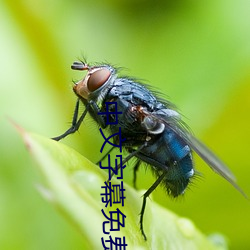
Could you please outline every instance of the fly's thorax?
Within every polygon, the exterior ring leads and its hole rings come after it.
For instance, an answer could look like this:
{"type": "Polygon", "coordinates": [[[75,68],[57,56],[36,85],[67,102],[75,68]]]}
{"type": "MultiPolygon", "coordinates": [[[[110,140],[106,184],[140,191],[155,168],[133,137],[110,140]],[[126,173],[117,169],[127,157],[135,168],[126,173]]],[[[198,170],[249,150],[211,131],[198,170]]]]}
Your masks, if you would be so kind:
{"type": "Polygon", "coordinates": [[[141,123],[143,128],[151,134],[162,134],[165,128],[165,124],[163,123],[173,120],[178,120],[181,118],[180,117],[179,113],[173,110],[164,108],[164,109],[159,110],[152,112],[144,111],[140,113],[143,113],[144,115],[141,123]]]}
{"type": "Polygon", "coordinates": [[[155,118],[150,116],[146,116],[143,120],[141,124],[142,124],[142,125],[146,130],[147,131],[151,134],[160,134],[164,131],[165,127],[165,125],[161,122],[160,122],[156,119],[155,118]]]}
{"type": "MultiPolygon", "coordinates": [[[[99,103],[105,96],[107,93],[108,89],[112,84],[115,80],[117,76],[114,68],[108,65],[90,67],[86,65],[82,65],[82,70],[88,70],[88,71],[85,77],[74,85],[73,89],[75,93],[80,99],[84,99],[88,101],[93,100],[99,103]]],[[[75,68],[78,69],[80,68],[75,68]]]]}

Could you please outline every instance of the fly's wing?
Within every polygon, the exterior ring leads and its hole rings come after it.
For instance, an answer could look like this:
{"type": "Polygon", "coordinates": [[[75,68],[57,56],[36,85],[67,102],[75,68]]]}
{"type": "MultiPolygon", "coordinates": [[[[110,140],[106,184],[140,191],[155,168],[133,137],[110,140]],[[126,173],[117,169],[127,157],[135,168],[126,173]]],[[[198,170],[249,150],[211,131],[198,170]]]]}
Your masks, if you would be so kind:
{"type": "Polygon", "coordinates": [[[178,116],[173,115],[169,115],[169,111],[167,111],[167,115],[158,114],[156,113],[152,114],[158,121],[163,123],[166,127],[168,127],[172,130],[183,140],[211,167],[214,171],[220,175],[235,187],[241,194],[247,198],[248,198],[241,188],[237,185],[235,176],[233,174],[223,162],[209,149],[201,142],[190,133],[187,128],[183,124],[178,116]]]}
{"type": "Polygon", "coordinates": [[[241,188],[237,185],[235,176],[233,174],[225,164],[209,149],[201,142],[196,138],[190,134],[186,134],[185,136],[181,136],[194,151],[210,166],[213,170],[224,178],[236,188],[241,194],[247,198],[248,198],[241,188]]]}

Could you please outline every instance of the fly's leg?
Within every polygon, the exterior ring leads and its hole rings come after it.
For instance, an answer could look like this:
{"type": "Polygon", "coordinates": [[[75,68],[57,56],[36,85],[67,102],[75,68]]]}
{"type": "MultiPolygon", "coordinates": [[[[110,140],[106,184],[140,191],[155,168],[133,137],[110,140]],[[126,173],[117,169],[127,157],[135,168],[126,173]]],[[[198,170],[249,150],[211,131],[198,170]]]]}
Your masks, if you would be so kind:
{"type": "Polygon", "coordinates": [[[97,114],[101,111],[97,104],[97,103],[92,100],[90,100],[88,104],[90,106],[91,110],[93,110],[92,114],[94,117],[94,118],[99,125],[103,128],[106,128],[107,127],[106,122],[105,115],[99,115],[97,114]]]}
{"type": "Polygon", "coordinates": [[[71,127],[64,133],[62,135],[52,138],[54,140],[58,141],[64,138],[70,134],[75,133],[79,128],[81,124],[89,109],[89,106],[86,107],[86,108],[80,117],[78,121],[77,118],[78,120],[79,104],[79,98],[76,103],[71,127]]]}
{"type": "Polygon", "coordinates": [[[153,192],[162,181],[165,176],[167,172],[166,170],[164,173],[163,171],[163,174],[158,177],[158,178],[148,190],[144,193],[143,197],[143,201],[141,210],[140,215],[140,229],[145,241],[147,240],[147,238],[143,228],[143,219],[146,206],[146,200],[149,195],[153,192]]]}
{"type": "MultiPolygon", "coordinates": [[[[79,128],[86,115],[90,108],[94,111],[94,113],[98,114],[99,110],[100,111],[97,105],[94,101],[90,101],[87,105],[85,110],[84,111],[81,115],[79,119],[80,120],[76,120],[78,119],[79,108],[80,100],[78,99],[76,103],[71,127],[64,133],[62,135],[52,138],[54,140],[58,141],[64,138],[70,134],[75,133],[79,128]]],[[[104,116],[96,115],[96,119],[99,124],[100,124],[102,128],[104,128],[106,127],[104,118],[102,117],[104,116]]]]}
{"type": "MultiPolygon", "coordinates": [[[[144,144],[140,146],[137,150],[132,151],[122,162],[122,164],[120,164],[117,166],[117,170],[118,170],[127,162],[139,152],[146,146],[147,146],[147,142],[144,143],[144,144]]],[[[111,180],[112,178],[114,174],[114,173],[115,172],[111,173],[111,180]]],[[[110,180],[106,181],[109,182],[109,181],[110,180]]]]}
{"type": "Polygon", "coordinates": [[[141,162],[142,161],[138,160],[135,165],[133,171],[133,185],[135,189],[137,189],[136,186],[137,172],[141,163],[141,162]]]}
{"type": "Polygon", "coordinates": [[[96,164],[98,164],[104,160],[113,150],[115,147],[110,148],[112,149],[108,149],[110,150],[106,153],[105,154],[96,164]]]}

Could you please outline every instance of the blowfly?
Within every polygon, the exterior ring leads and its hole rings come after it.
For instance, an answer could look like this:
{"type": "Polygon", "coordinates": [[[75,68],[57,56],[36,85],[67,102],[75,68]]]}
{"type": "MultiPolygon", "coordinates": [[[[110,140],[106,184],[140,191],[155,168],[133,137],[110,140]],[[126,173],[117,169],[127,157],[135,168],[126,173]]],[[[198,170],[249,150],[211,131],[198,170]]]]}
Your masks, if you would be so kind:
{"type": "MultiPolygon", "coordinates": [[[[58,141],[70,134],[76,132],[79,128],[88,112],[101,128],[107,128],[113,134],[118,133],[118,128],[121,128],[122,137],[127,139],[122,143],[122,147],[128,152],[128,156],[124,159],[123,164],[130,159],[135,157],[137,159],[134,169],[134,186],[136,178],[136,172],[142,163],[146,163],[152,170],[157,178],[150,188],[144,193],[140,217],[140,229],[145,240],[146,236],[143,227],[143,218],[146,205],[146,199],[155,189],[159,184],[163,184],[168,194],[173,197],[176,197],[183,194],[189,184],[195,173],[194,164],[192,157],[192,151],[195,151],[211,168],[234,186],[239,191],[244,195],[244,193],[236,183],[234,175],[219,158],[212,153],[208,148],[191,134],[182,120],[174,105],[169,102],[158,97],[153,91],[149,90],[148,86],[128,77],[119,77],[115,68],[109,64],[97,65],[91,66],[84,62],[74,62],[71,68],[74,70],[82,70],[87,72],[86,76],[74,85],[73,90],[78,98],[76,104],[71,127],[63,134],[53,139],[58,141]],[[106,112],[106,102],[117,102],[117,111],[119,112],[117,125],[106,125],[104,116],[96,115],[100,112],[106,112]],[[85,107],[84,111],[79,117],[79,106],[81,102],[85,107]]],[[[113,118],[110,115],[111,123],[113,118]]],[[[117,141],[120,138],[113,138],[117,141]]]]}

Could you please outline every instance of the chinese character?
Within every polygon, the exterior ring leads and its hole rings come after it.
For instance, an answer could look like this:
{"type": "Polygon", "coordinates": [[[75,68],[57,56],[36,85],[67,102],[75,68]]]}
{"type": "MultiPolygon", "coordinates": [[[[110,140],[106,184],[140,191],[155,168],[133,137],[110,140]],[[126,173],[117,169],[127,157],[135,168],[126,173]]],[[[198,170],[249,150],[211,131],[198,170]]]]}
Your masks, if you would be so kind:
{"type": "Polygon", "coordinates": [[[124,193],[125,189],[123,187],[123,181],[121,181],[121,184],[114,184],[112,185],[113,189],[111,187],[111,182],[104,182],[105,184],[105,186],[100,187],[105,189],[105,192],[103,193],[101,193],[102,198],[102,202],[106,204],[105,207],[107,207],[110,202],[110,207],[112,207],[112,203],[116,204],[121,203],[122,203],[122,206],[124,206],[124,200],[126,197],[125,198],[124,193]]]}
{"type": "Polygon", "coordinates": [[[113,245],[115,246],[115,250],[125,250],[127,245],[125,241],[125,237],[123,237],[123,241],[122,243],[122,238],[118,237],[115,237],[115,241],[114,242],[111,236],[109,236],[109,240],[105,240],[105,242],[109,243],[110,247],[106,247],[105,243],[104,245],[104,241],[103,237],[101,238],[102,242],[102,244],[105,250],[113,250],[113,245]]]}
{"type": "Polygon", "coordinates": [[[101,210],[103,214],[108,220],[103,222],[103,233],[106,234],[110,234],[110,232],[106,232],[105,229],[105,224],[109,223],[110,225],[110,231],[120,231],[120,226],[125,227],[125,220],[126,216],[117,208],[116,211],[109,211],[110,215],[110,217],[109,217],[105,214],[103,209],[101,210]],[[116,223],[116,228],[114,228],[114,226],[116,223]],[[114,218],[115,217],[117,218],[114,218]]]}
{"type": "Polygon", "coordinates": [[[110,158],[110,154],[108,154],[108,166],[106,167],[102,166],[102,164],[100,161],[99,164],[100,168],[103,169],[108,169],[109,171],[109,180],[111,180],[112,176],[111,171],[112,169],[112,171],[116,176],[118,173],[119,168],[120,170],[120,177],[117,177],[117,179],[123,179],[123,169],[127,166],[125,165],[121,165],[123,164],[122,161],[122,155],[116,155],[116,157],[119,157],[120,161],[119,165],[118,162],[118,161],[119,160],[115,159],[115,167],[114,169],[111,165],[110,158]]]}
{"type": "Polygon", "coordinates": [[[119,147],[120,148],[120,152],[122,152],[122,142],[126,140],[125,137],[123,140],[121,137],[121,127],[119,127],[119,132],[116,133],[112,135],[107,138],[105,136],[103,133],[102,129],[101,128],[99,129],[105,141],[102,146],[101,151],[100,149],[101,154],[106,143],[108,143],[113,146],[115,147],[119,147]],[[119,144],[118,145],[113,143],[108,140],[113,137],[115,136],[119,136],[119,141],[118,139],[119,144]]]}
{"type": "Polygon", "coordinates": [[[106,112],[98,112],[98,115],[105,115],[107,116],[106,121],[106,125],[113,125],[118,124],[118,114],[122,114],[122,112],[118,112],[117,109],[117,102],[105,102],[106,106],[106,112]],[[115,111],[111,111],[111,109],[112,109],[115,108],[115,111]],[[109,109],[109,104],[112,107],[110,108],[109,109]],[[114,121],[110,121],[110,119],[111,117],[111,120],[115,120],[114,121]]]}

